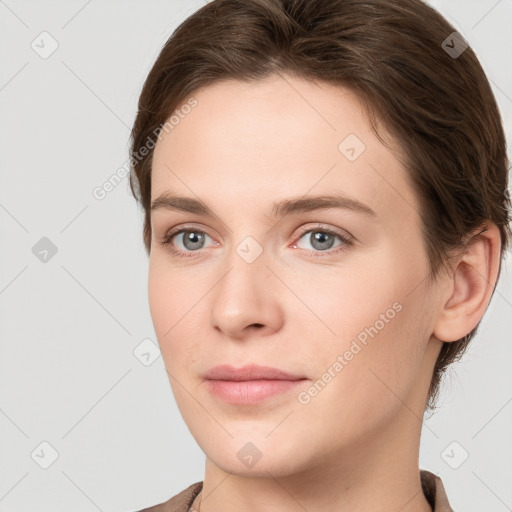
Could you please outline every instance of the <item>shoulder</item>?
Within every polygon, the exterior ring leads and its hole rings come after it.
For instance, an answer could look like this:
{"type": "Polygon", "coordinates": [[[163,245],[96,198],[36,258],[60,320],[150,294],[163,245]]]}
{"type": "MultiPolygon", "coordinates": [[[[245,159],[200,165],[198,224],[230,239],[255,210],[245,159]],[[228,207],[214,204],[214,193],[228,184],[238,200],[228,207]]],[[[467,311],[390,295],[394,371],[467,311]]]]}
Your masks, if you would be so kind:
{"type": "Polygon", "coordinates": [[[427,470],[420,470],[420,477],[423,491],[429,503],[432,507],[434,512],[453,512],[448,499],[444,485],[440,477],[427,470]]]}
{"type": "Polygon", "coordinates": [[[174,496],[167,501],[139,511],[137,512],[188,512],[189,508],[196,497],[202,489],[203,483],[202,481],[193,484],[178,494],[174,496]]]}

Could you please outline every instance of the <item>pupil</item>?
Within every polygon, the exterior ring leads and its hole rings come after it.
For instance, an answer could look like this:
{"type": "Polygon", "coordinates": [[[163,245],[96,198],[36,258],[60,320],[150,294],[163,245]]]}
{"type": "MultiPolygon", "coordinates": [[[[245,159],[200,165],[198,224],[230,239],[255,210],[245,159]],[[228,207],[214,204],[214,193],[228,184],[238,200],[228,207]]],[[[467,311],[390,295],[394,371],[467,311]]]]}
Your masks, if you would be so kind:
{"type": "MultiPolygon", "coordinates": [[[[321,232],[317,232],[311,235],[313,236],[314,242],[319,242],[320,243],[320,247],[316,247],[316,248],[321,249],[328,249],[332,246],[333,240],[334,240],[332,235],[325,233],[321,232]]],[[[315,247],[315,243],[311,244],[315,247]]]]}
{"type": "Polygon", "coordinates": [[[185,246],[189,249],[196,249],[199,248],[194,246],[197,244],[201,245],[200,244],[202,237],[202,235],[198,234],[195,232],[189,232],[188,236],[184,236],[184,242],[185,246]],[[192,247],[188,244],[191,243],[192,247]]]}

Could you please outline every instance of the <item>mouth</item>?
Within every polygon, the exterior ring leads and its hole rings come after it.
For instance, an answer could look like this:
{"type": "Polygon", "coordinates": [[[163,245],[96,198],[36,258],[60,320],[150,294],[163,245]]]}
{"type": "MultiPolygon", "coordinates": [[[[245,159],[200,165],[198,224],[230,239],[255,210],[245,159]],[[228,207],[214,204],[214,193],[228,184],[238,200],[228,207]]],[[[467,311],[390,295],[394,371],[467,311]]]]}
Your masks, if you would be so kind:
{"type": "Polygon", "coordinates": [[[204,376],[210,393],[226,402],[233,404],[253,404],[261,402],[273,396],[280,395],[291,391],[308,380],[306,377],[279,369],[266,366],[248,365],[238,369],[229,365],[221,365],[210,369],[204,376]]]}

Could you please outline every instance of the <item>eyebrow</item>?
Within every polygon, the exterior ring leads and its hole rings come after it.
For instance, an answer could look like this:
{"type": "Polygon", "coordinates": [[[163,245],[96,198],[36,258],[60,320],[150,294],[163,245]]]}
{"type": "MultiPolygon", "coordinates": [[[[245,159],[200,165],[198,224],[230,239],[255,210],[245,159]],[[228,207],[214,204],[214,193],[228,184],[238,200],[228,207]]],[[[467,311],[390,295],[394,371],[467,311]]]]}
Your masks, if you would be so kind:
{"type": "MultiPolygon", "coordinates": [[[[295,198],[285,199],[274,203],[272,210],[272,215],[276,217],[282,217],[289,214],[310,212],[322,209],[334,208],[351,210],[357,212],[363,213],[370,216],[377,217],[375,211],[365,204],[355,199],[336,192],[335,194],[312,196],[303,196],[295,198]]],[[[165,192],[154,200],[151,205],[151,212],[159,210],[182,211],[206,217],[219,218],[203,201],[194,198],[177,196],[170,192],[165,192]]]]}

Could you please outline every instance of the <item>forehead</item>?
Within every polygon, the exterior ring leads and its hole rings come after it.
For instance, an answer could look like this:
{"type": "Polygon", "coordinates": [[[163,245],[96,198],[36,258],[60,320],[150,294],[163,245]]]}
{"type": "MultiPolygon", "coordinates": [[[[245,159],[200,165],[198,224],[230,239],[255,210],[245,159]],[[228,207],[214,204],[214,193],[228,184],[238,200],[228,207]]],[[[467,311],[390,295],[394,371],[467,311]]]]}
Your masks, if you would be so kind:
{"type": "Polygon", "coordinates": [[[410,206],[415,200],[407,181],[407,175],[395,152],[383,145],[372,131],[358,97],[349,89],[320,82],[314,82],[288,76],[274,76],[261,81],[247,83],[231,80],[216,83],[194,93],[195,108],[178,109],[177,121],[169,132],[162,131],[153,156],[152,179],[152,199],[168,190],[178,193],[206,198],[211,196],[237,198],[239,205],[275,198],[327,192],[335,190],[357,197],[375,205],[375,209],[384,208],[389,201],[405,201],[410,206]]]}

